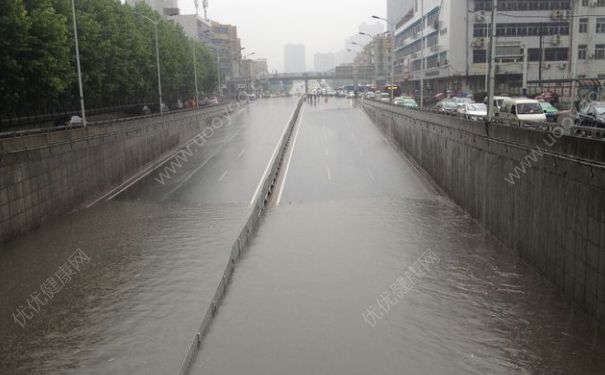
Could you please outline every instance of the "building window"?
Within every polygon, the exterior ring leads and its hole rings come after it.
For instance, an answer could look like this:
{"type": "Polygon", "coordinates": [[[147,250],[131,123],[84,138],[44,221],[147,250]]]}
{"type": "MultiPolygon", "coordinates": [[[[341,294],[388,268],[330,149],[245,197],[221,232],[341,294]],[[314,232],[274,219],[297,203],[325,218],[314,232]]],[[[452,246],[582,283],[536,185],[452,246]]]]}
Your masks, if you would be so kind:
{"type": "Polygon", "coordinates": [[[579,33],[587,33],[588,29],[588,18],[581,18],[579,21],[579,33]]]}
{"type": "Polygon", "coordinates": [[[532,48],[528,50],[529,61],[536,62],[540,61],[540,57],[543,56],[543,61],[550,61],[548,62],[557,61],[567,61],[569,57],[569,52],[568,48],[545,48],[541,54],[540,48],[532,48]]]}
{"type": "MultiPolygon", "coordinates": [[[[604,7],[605,5],[605,0],[598,0],[597,2],[597,6],[600,7],[604,7]]],[[[582,0],[582,6],[589,6],[589,0],[582,0]]]]}
{"type": "Polygon", "coordinates": [[[544,60],[547,61],[567,61],[569,57],[569,52],[568,48],[546,48],[545,51],[544,56],[544,60]]]}
{"type": "MultiPolygon", "coordinates": [[[[569,22],[554,22],[552,23],[501,23],[497,24],[496,31],[498,37],[536,36],[543,35],[569,35],[570,33],[569,22]]],[[[488,25],[483,23],[479,23],[473,25],[473,37],[488,37],[488,25]]]]}
{"type": "Polygon", "coordinates": [[[418,59],[419,60],[414,60],[412,63],[412,71],[417,71],[421,70],[422,62],[422,60],[418,59]]]}
{"type": "Polygon", "coordinates": [[[599,44],[595,46],[595,59],[600,60],[605,60],[605,44],[599,44]]]}
{"type": "Polygon", "coordinates": [[[605,18],[597,18],[596,21],[596,33],[605,33],[605,18]]]}
{"type": "Polygon", "coordinates": [[[439,55],[436,54],[426,59],[426,63],[427,69],[435,68],[439,66],[439,55]]]}
{"type": "Polygon", "coordinates": [[[486,63],[487,59],[486,58],[486,50],[473,50],[473,63],[486,63]]]}
{"type": "MultiPolygon", "coordinates": [[[[571,9],[571,0],[500,0],[498,3],[498,9],[505,11],[514,11],[537,10],[548,10],[563,9],[567,10],[571,9]]],[[[491,11],[492,0],[475,0],[475,10],[491,11]]],[[[599,0],[599,3],[605,3],[605,0],[599,0]]],[[[583,0],[585,6],[588,0],[583,0]]]]}
{"type": "Polygon", "coordinates": [[[581,60],[586,60],[587,56],[587,45],[579,45],[578,48],[578,59],[581,60]]]}

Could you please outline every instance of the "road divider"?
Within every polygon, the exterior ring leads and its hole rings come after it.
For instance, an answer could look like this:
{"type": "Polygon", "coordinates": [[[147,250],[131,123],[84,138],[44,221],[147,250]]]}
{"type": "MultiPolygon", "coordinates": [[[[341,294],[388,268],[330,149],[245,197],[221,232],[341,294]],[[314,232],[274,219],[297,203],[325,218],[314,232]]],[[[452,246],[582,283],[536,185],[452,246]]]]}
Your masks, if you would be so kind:
{"type": "Polygon", "coordinates": [[[296,122],[300,113],[304,97],[300,98],[294,110],[271,158],[255,193],[250,206],[252,209],[246,224],[231,248],[230,256],[221,279],[209,306],[204,315],[199,328],[195,333],[189,348],[180,368],[179,375],[187,374],[201,346],[210,325],[223,299],[237,263],[247,248],[249,240],[257,228],[260,219],[265,209],[276,184],[296,122]]]}

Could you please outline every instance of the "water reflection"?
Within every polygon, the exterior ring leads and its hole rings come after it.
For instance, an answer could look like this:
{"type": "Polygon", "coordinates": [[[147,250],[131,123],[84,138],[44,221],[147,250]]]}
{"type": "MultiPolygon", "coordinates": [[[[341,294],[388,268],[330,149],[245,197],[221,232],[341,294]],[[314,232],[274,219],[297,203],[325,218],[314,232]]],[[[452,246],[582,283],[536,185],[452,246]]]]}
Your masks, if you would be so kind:
{"type": "Polygon", "coordinates": [[[45,227],[13,243],[0,254],[0,318],[0,359],[0,374],[37,374],[60,373],[88,374],[129,373],[160,374],[173,373],[179,366],[222,273],[228,250],[245,217],[246,207],[228,206],[161,204],[130,201],[117,201],[69,216],[45,227]],[[18,305],[26,305],[29,294],[34,291],[66,261],[76,248],[81,248],[91,259],[67,285],[22,328],[13,322],[12,315],[18,305]]]}
{"type": "Polygon", "coordinates": [[[193,374],[261,374],[276,373],[301,374],[511,374],[600,374],[605,368],[603,329],[599,330],[589,316],[570,305],[554,287],[508,250],[503,248],[460,209],[447,201],[389,197],[381,199],[303,203],[277,208],[270,211],[235,277],[231,288],[207,339],[193,374]],[[432,248],[441,260],[373,328],[364,322],[361,314],[428,249],[432,248]]]}

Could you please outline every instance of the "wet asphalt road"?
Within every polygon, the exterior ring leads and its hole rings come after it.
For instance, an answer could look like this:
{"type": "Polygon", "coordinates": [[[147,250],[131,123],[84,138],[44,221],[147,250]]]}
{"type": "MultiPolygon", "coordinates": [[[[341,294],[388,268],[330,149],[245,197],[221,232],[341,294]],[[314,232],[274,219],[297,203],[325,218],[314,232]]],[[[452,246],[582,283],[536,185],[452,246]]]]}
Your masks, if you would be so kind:
{"type": "Polygon", "coordinates": [[[9,244],[0,254],[0,374],[169,374],[177,372],[222,274],[232,245],[249,215],[249,205],[271,156],[296,104],[295,98],[255,102],[242,108],[214,132],[206,144],[193,150],[193,154],[160,183],[158,177],[170,163],[165,164],[113,200],[56,220],[9,244]],[[67,261],[76,248],[81,248],[90,259],[51,300],[46,302],[23,328],[15,323],[12,315],[19,306],[26,306],[33,293],[39,293],[41,285],[67,261]]]}
{"type": "Polygon", "coordinates": [[[605,335],[586,314],[569,305],[553,285],[543,279],[509,250],[503,248],[462,210],[436,192],[403,156],[399,155],[359,108],[345,99],[305,106],[274,199],[251,246],[236,270],[231,286],[192,369],[194,374],[431,374],[602,374],[605,370],[605,335]],[[407,279],[405,293],[394,293],[393,287],[400,278],[407,279]]]}
{"type": "MultiPolygon", "coordinates": [[[[556,289],[474,223],[466,213],[442,196],[391,146],[352,100],[331,99],[329,103],[306,104],[288,150],[281,177],[257,235],[237,269],[229,290],[192,369],[193,374],[599,374],[605,369],[603,331],[583,312],[568,304],[556,289]],[[402,277],[411,280],[404,294],[393,294],[390,287],[402,277]],[[432,253],[431,264],[419,272],[418,263],[432,253]]],[[[222,273],[231,245],[245,221],[263,173],[297,101],[293,98],[259,101],[243,109],[217,130],[210,140],[159,183],[157,178],[167,170],[165,164],[113,200],[59,219],[15,241],[0,256],[0,374],[176,374],[222,273]],[[77,248],[81,248],[91,260],[23,329],[14,323],[11,315],[77,248]]]]}

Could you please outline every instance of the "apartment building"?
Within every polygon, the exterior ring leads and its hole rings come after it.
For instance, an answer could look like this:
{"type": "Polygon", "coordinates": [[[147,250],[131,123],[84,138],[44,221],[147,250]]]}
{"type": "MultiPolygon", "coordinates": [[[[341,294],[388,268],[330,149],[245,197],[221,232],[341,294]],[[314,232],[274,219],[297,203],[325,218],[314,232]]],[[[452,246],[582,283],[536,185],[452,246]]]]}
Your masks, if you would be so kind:
{"type": "MultiPolygon", "coordinates": [[[[497,39],[496,91],[513,94],[521,92],[523,81],[523,63],[526,53],[528,61],[528,80],[552,80],[578,78],[603,78],[605,74],[605,17],[597,16],[605,13],[605,0],[499,0],[496,19],[497,39]]],[[[419,92],[420,81],[424,80],[425,95],[429,96],[449,90],[473,92],[485,91],[492,0],[462,0],[454,1],[432,0],[414,0],[406,2],[407,8],[399,10],[400,14],[388,16],[397,23],[395,34],[396,81],[400,83],[405,91],[419,92]]]]}

